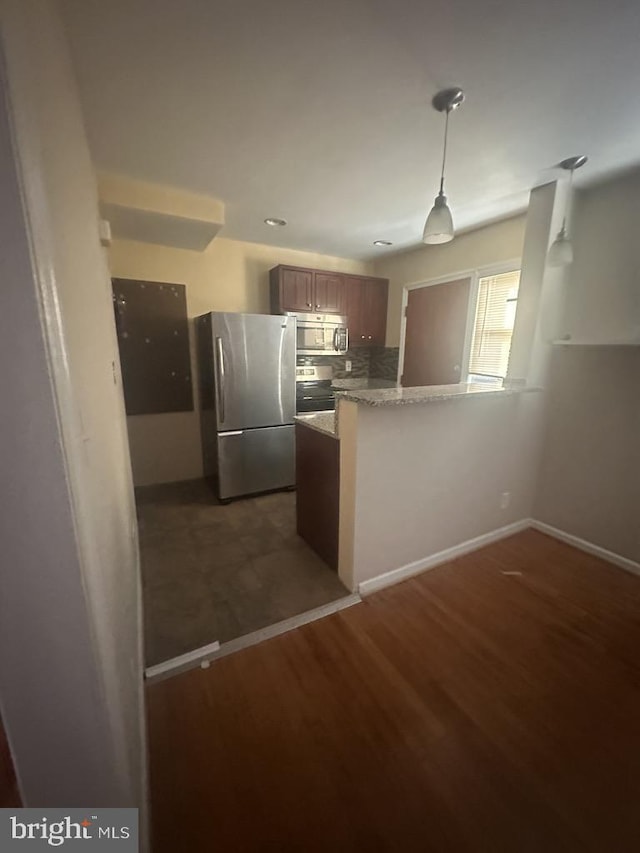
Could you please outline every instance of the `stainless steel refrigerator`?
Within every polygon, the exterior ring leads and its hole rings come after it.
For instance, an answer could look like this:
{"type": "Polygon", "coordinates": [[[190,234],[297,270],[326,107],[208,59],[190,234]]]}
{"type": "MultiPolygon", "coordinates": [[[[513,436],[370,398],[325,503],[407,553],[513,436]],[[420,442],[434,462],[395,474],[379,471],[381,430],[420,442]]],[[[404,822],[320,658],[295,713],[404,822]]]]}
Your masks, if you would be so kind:
{"type": "Polygon", "coordinates": [[[292,486],[295,482],[294,414],[295,407],[296,322],[294,317],[212,312],[196,318],[202,445],[205,476],[215,478],[219,499],[224,500],[239,496],[292,486]]]}

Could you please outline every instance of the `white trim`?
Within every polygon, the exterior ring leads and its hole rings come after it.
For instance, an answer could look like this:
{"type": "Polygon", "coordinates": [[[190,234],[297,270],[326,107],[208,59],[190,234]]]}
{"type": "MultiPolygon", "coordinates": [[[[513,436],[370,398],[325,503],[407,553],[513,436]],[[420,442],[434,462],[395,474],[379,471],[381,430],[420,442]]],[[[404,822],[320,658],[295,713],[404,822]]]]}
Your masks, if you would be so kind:
{"type": "Polygon", "coordinates": [[[329,603],[289,618],[246,635],[222,644],[216,643],[201,647],[189,653],[168,660],[146,669],[145,676],[147,683],[152,683],[178,674],[249,647],[290,631],[301,626],[320,619],[361,602],[360,594],[354,593],[329,603]]]}
{"type": "Polygon", "coordinates": [[[149,667],[145,669],[145,680],[153,680],[158,676],[189,664],[193,662],[199,663],[220,649],[220,644],[218,640],[212,643],[199,648],[149,667]]]}
{"type": "Polygon", "coordinates": [[[366,596],[372,593],[410,578],[418,574],[507,537],[530,527],[532,523],[530,518],[526,518],[494,530],[431,555],[380,575],[360,583],[358,589],[361,596],[366,596]]]}
{"type": "Polygon", "coordinates": [[[404,368],[405,343],[406,331],[406,309],[408,301],[408,287],[404,286],[402,291],[401,312],[401,325],[400,332],[399,353],[397,377],[397,384],[401,386],[401,380],[404,368]]]}
{"type": "Polygon", "coordinates": [[[465,334],[465,340],[461,365],[461,382],[468,376],[468,368],[478,289],[479,279],[485,277],[509,272],[522,267],[522,257],[455,272],[435,278],[404,285],[402,293],[400,340],[397,381],[400,385],[404,366],[406,331],[406,310],[408,302],[409,291],[451,282],[470,277],[471,281],[465,334]]]}
{"type": "Polygon", "coordinates": [[[480,280],[483,276],[476,270],[471,278],[464,339],[463,352],[460,367],[460,381],[469,382],[469,370],[472,342],[476,317],[480,280]]]}
{"type": "MultiPolygon", "coordinates": [[[[86,436],[71,379],[62,312],[58,296],[58,274],[55,243],[42,154],[41,135],[25,102],[29,97],[23,70],[8,58],[22,48],[16,26],[22,26],[22,16],[19,12],[20,17],[5,28],[0,60],[3,67],[3,80],[17,176],[20,187],[25,225],[32,257],[33,278],[42,332],[42,338],[49,369],[72,514],[73,533],[81,567],[81,581],[90,616],[89,625],[101,700],[105,708],[118,768],[131,768],[131,758],[124,728],[126,715],[117,696],[109,688],[108,677],[116,671],[102,649],[99,626],[101,614],[95,599],[90,593],[86,568],[95,558],[96,549],[91,537],[89,513],[86,509],[84,477],[86,436]]],[[[138,683],[137,713],[141,753],[138,757],[140,779],[123,778],[123,788],[139,782],[139,790],[132,790],[133,796],[140,800],[141,849],[147,850],[146,829],[149,808],[146,721],[143,679],[136,660],[135,676],[138,683]]],[[[129,511],[130,535],[134,541],[137,594],[137,647],[139,662],[143,661],[142,597],[135,506],[131,482],[129,511]]],[[[105,256],[103,271],[105,289],[110,292],[110,276],[105,256]]],[[[96,221],[95,234],[99,242],[97,189],[95,200],[96,221]]],[[[126,434],[124,407],[122,402],[122,421],[117,426],[126,434]]]]}
{"type": "Polygon", "coordinates": [[[531,518],[525,518],[438,552],[430,556],[390,571],[359,584],[358,592],[225,643],[215,642],[146,669],[145,676],[147,683],[153,683],[178,674],[262,642],[361,602],[362,598],[447,562],[529,528],[535,529],[628,571],[640,575],[640,564],[573,535],[531,518]]]}
{"type": "Polygon", "coordinates": [[[539,531],[568,544],[580,550],[598,557],[610,563],[635,574],[640,575],[640,563],[634,561],[574,535],[535,519],[531,519],[531,527],[539,531]]]}

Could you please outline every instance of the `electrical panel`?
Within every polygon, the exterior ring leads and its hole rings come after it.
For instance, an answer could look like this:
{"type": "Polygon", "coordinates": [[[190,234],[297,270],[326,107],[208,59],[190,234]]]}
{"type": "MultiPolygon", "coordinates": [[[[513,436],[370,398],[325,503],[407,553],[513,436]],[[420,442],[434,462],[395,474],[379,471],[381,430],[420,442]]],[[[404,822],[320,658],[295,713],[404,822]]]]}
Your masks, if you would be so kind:
{"type": "Polygon", "coordinates": [[[185,285],[115,278],[112,282],[114,308],[123,380],[123,388],[127,415],[153,414],[194,410],[185,285]]]}

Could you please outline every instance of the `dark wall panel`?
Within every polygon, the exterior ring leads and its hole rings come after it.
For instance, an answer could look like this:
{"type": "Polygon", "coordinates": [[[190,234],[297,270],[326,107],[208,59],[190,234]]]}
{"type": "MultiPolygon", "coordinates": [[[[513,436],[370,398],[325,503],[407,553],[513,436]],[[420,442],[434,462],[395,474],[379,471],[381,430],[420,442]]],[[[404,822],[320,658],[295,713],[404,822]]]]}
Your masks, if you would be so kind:
{"type": "Polygon", "coordinates": [[[188,325],[186,305],[186,289],[185,285],[122,279],[112,279],[114,307],[123,379],[126,411],[128,415],[161,413],[193,410],[193,398],[188,325]]]}

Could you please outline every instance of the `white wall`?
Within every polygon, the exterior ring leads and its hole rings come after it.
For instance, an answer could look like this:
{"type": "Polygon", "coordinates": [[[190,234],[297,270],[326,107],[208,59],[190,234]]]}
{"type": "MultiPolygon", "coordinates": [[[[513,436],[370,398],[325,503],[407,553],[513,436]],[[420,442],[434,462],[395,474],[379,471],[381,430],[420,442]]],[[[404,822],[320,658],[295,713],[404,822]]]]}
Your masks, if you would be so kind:
{"type": "Polygon", "coordinates": [[[531,192],[527,217],[527,224],[522,257],[522,268],[515,321],[507,375],[509,381],[522,381],[531,386],[539,385],[544,386],[548,376],[553,341],[560,337],[561,320],[565,303],[566,272],[565,268],[554,268],[547,265],[548,248],[560,227],[565,207],[567,185],[553,182],[536,188],[531,192]]]}
{"type": "Polygon", "coordinates": [[[557,347],[553,356],[542,464],[534,510],[535,518],[622,556],[640,563],[640,364],[640,347],[595,347],[557,347]]]}
{"type": "MultiPolygon", "coordinates": [[[[511,396],[461,400],[396,407],[370,407],[341,401],[338,420],[341,442],[340,575],[351,588],[380,575],[425,560],[442,551],[531,516],[540,461],[545,395],[540,390],[511,396]],[[502,493],[510,492],[509,507],[501,509],[502,493]]],[[[553,288],[559,277],[545,267],[548,242],[561,214],[561,196],[554,183],[532,190],[525,226],[522,275],[512,350],[518,364],[517,378],[545,383],[550,352],[549,331],[554,328],[562,304],[553,288]]],[[[458,238],[441,248],[439,270],[434,275],[460,272],[463,256],[467,269],[510,258],[499,257],[494,240],[481,241],[482,231],[475,232],[467,247],[455,249],[458,238]]],[[[511,221],[512,239],[500,243],[512,253],[516,249],[515,234],[522,241],[522,223],[511,221]]],[[[396,281],[405,280],[411,271],[403,266],[396,281]]]]}
{"type": "Polygon", "coordinates": [[[634,340],[640,343],[640,241],[638,237],[638,223],[640,219],[640,169],[576,194],[573,219],[570,225],[574,250],[574,260],[570,272],[567,291],[567,302],[563,331],[575,340],[602,342],[634,340]]]}
{"type": "Polygon", "coordinates": [[[640,340],[640,243],[636,234],[640,215],[640,170],[577,193],[570,230],[574,247],[574,262],[569,271],[563,331],[575,340],[602,345],[557,347],[553,354],[543,458],[535,509],[535,518],[640,563],[640,396],[637,389],[640,372],[640,346],[610,347],[611,341],[640,340]]]}
{"type": "MultiPolygon", "coordinates": [[[[355,440],[350,449],[342,448],[351,458],[351,471],[342,466],[345,476],[341,489],[341,522],[341,578],[353,588],[369,579],[425,559],[441,551],[531,515],[538,460],[538,443],[542,406],[541,394],[534,392],[501,398],[457,400],[399,407],[379,407],[357,406],[357,426],[348,430],[355,440]],[[349,511],[349,496],[353,497],[352,531],[343,510],[349,511]],[[510,506],[503,510],[500,505],[502,492],[510,492],[510,506]],[[349,566],[348,539],[353,543],[352,562],[349,566]]],[[[340,402],[341,441],[350,440],[342,431],[342,423],[354,417],[355,403],[340,402]],[[352,407],[351,413],[343,411],[343,407],[352,407]]]]}
{"type": "MultiPolygon", "coordinates": [[[[196,379],[195,344],[192,319],[197,316],[211,310],[258,313],[269,313],[269,270],[280,263],[357,273],[369,273],[372,267],[364,262],[225,239],[217,237],[203,253],[117,239],[111,246],[109,256],[111,272],[114,277],[170,282],[185,284],[191,341],[193,378],[196,379]]],[[[196,411],[134,416],[127,418],[135,485],[143,485],[202,477],[202,464],[197,394],[195,394],[196,411]]]]}
{"type": "Polygon", "coordinates": [[[48,0],[10,0],[3,4],[0,21],[18,158],[11,149],[6,109],[1,110],[0,141],[3,199],[0,229],[3,294],[0,341],[3,351],[3,439],[0,445],[1,481],[6,491],[1,520],[3,551],[0,632],[0,685],[2,711],[25,804],[35,806],[144,805],[145,780],[139,580],[135,516],[108,272],[98,233],[97,193],[64,37],[54,4],[48,0]]]}

